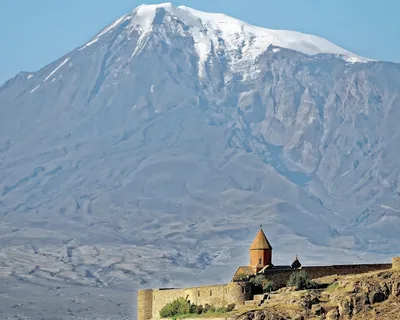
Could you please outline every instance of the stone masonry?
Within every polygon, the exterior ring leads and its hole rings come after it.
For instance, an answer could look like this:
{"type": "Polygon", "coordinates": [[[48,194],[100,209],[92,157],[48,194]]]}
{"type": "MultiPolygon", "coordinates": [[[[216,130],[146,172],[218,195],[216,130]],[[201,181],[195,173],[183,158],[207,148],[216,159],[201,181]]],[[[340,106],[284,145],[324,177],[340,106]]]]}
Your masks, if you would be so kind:
{"type": "Polygon", "coordinates": [[[396,268],[400,268],[400,257],[394,257],[392,260],[392,267],[398,269],[396,268]]]}
{"type": "Polygon", "coordinates": [[[216,285],[197,287],[174,289],[166,289],[140,290],[138,293],[138,320],[158,319],[160,310],[168,303],[178,298],[185,298],[190,304],[203,305],[207,304],[217,306],[226,306],[227,304],[234,303],[239,306],[244,305],[245,301],[251,299],[249,292],[247,283],[232,282],[224,285],[216,285]]]}

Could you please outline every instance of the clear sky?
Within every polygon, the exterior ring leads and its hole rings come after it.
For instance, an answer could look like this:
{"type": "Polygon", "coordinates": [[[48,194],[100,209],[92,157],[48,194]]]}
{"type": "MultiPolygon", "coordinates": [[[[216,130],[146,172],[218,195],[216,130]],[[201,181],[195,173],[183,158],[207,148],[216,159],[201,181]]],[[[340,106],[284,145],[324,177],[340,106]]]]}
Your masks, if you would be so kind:
{"type": "MultiPolygon", "coordinates": [[[[400,62],[400,0],[394,0],[227,0],[171,0],[176,5],[183,4],[204,11],[224,13],[256,25],[274,29],[286,29],[319,35],[348,50],[365,57],[381,60],[400,62]]],[[[168,1],[121,0],[0,0],[0,37],[1,41],[0,58],[0,84],[22,71],[34,71],[51,62],[87,41],[102,29],[120,16],[130,11],[141,4],[160,3],[168,1]]]]}

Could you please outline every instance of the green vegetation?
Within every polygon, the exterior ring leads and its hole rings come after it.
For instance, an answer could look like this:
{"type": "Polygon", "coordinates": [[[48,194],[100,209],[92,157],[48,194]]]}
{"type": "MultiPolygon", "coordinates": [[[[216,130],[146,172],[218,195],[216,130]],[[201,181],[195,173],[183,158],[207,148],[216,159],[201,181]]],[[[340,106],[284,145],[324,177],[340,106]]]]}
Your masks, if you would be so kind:
{"type": "Polygon", "coordinates": [[[287,282],[287,286],[290,287],[296,287],[297,290],[302,290],[316,288],[317,284],[310,279],[308,275],[305,271],[301,271],[299,272],[294,272],[290,277],[289,281],[287,282]]]}
{"type": "Polygon", "coordinates": [[[332,291],[337,289],[339,287],[339,283],[337,282],[333,282],[335,283],[330,284],[327,288],[326,290],[328,291],[332,291]]]}
{"type": "Polygon", "coordinates": [[[261,288],[264,293],[272,291],[274,289],[274,285],[273,281],[268,280],[264,275],[257,275],[257,276],[251,279],[250,282],[253,283],[254,286],[257,287],[261,288]]]}
{"type": "Polygon", "coordinates": [[[235,278],[238,280],[247,280],[249,277],[249,275],[244,273],[241,273],[237,274],[235,278]]]}
{"type": "Polygon", "coordinates": [[[174,317],[174,316],[186,314],[190,312],[190,307],[187,301],[183,298],[178,298],[167,304],[160,310],[160,316],[161,318],[174,317]]]}
{"type": "Polygon", "coordinates": [[[188,316],[208,315],[215,314],[220,314],[230,312],[235,308],[235,303],[229,304],[225,307],[216,307],[212,305],[206,304],[204,306],[200,305],[190,304],[183,298],[179,298],[167,304],[161,309],[160,314],[160,318],[167,318],[171,317],[176,319],[177,318],[184,318],[188,316]]]}

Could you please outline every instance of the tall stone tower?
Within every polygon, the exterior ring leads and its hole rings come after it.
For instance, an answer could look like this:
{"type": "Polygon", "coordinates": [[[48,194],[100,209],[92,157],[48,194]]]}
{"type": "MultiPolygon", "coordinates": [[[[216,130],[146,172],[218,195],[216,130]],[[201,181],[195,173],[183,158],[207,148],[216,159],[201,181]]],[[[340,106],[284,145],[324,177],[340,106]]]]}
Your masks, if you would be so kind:
{"type": "Polygon", "coordinates": [[[265,234],[262,229],[262,225],[261,224],[260,229],[255,238],[250,248],[250,267],[252,267],[255,273],[256,273],[268,265],[272,265],[272,248],[265,234]]]}

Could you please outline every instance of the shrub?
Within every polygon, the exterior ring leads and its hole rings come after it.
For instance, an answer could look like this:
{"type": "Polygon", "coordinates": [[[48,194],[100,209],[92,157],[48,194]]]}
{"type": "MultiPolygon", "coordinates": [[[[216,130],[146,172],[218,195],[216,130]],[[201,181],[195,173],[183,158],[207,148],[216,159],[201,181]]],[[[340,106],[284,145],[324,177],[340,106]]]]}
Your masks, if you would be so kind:
{"type": "Polygon", "coordinates": [[[226,308],[226,312],[231,312],[235,307],[236,306],[235,303],[230,303],[232,304],[228,304],[226,308]]]}
{"type": "Polygon", "coordinates": [[[203,309],[203,313],[214,312],[215,312],[216,309],[215,308],[213,305],[205,304],[203,309]]]}
{"type": "Polygon", "coordinates": [[[261,288],[263,292],[269,292],[273,290],[274,285],[273,281],[268,280],[264,275],[257,275],[257,276],[251,279],[250,282],[253,283],[254,286],[261,288]]]}
{"type": "Polygon", "coordinates": [[[292,287],[296,287],[297,290],[301,290],[315,288],[316,284],[312,281],[311,280],[308,275],[305,271],[299,271],[301,272],[296,272],[292,273],[288,282],[287,281],[287,286],[292,287]]]}
{"type": "Polygon", "coordinates": [[[226,308],[224,307],[218,307],[220,308],[216,308],[215,312],[218,313],[225,313],[226,312],[226,308]]]}
{"type": "Polygon", "coordinates": [[[249,275],[244,273],[239,273],[241,274],[237,274],[235,278],[237,279],[235,280],[247,280],[249,277],[249,275]]]}
{"type": "Polygon", "coordinates": [[[188,314],[190,311],[190,307],[188,302],[183,298],[179,298],[165,305],[160,311],[160,317],[162,318],[173,317],[179,315],[188,314]]]}
{"type": "Polygon", "coordinates": [[[196,309],[196,313],[198,314],[202,314],[203,312],[203,306],[202,305],[198,305],[196,309]]]}
{"type": "Polygon", "coordinates": [[[264,292],[269,292],[273,291],[274,287],[274,285],[273,281],[267,280],[265,280],[262,285],[263,291],[264,292]]]}
{"type": "Polygon", "coordinates": [[[261,275],[255,275],[257,276],[253,278],[249,281],[252,283],[256,286],[262,286],[262,284],[265,278],[265,276],[261,275]]]}
{"type": "Polygon", "coordinates": [[[168,318],[176,319],[177,316],[189,314],[194,314],[217,313],[224,313],[232,311],[235,307],[234,303],[230,304],[226,307],[221,307],[217,308],[213,305],[205,304],[204,307],[201,305],[197,305],[193,304],[189,305],[188,301],[182,298],[179,298],[167,304],[161,309],[160,314],[160,318],[168,318]]]}
{"type": "Polygon", "coordinates": [[[189,313],[194,313],[192,314],[197,313],[197,305],[193,304],[190,305],[190,309],[189,313]]]}

